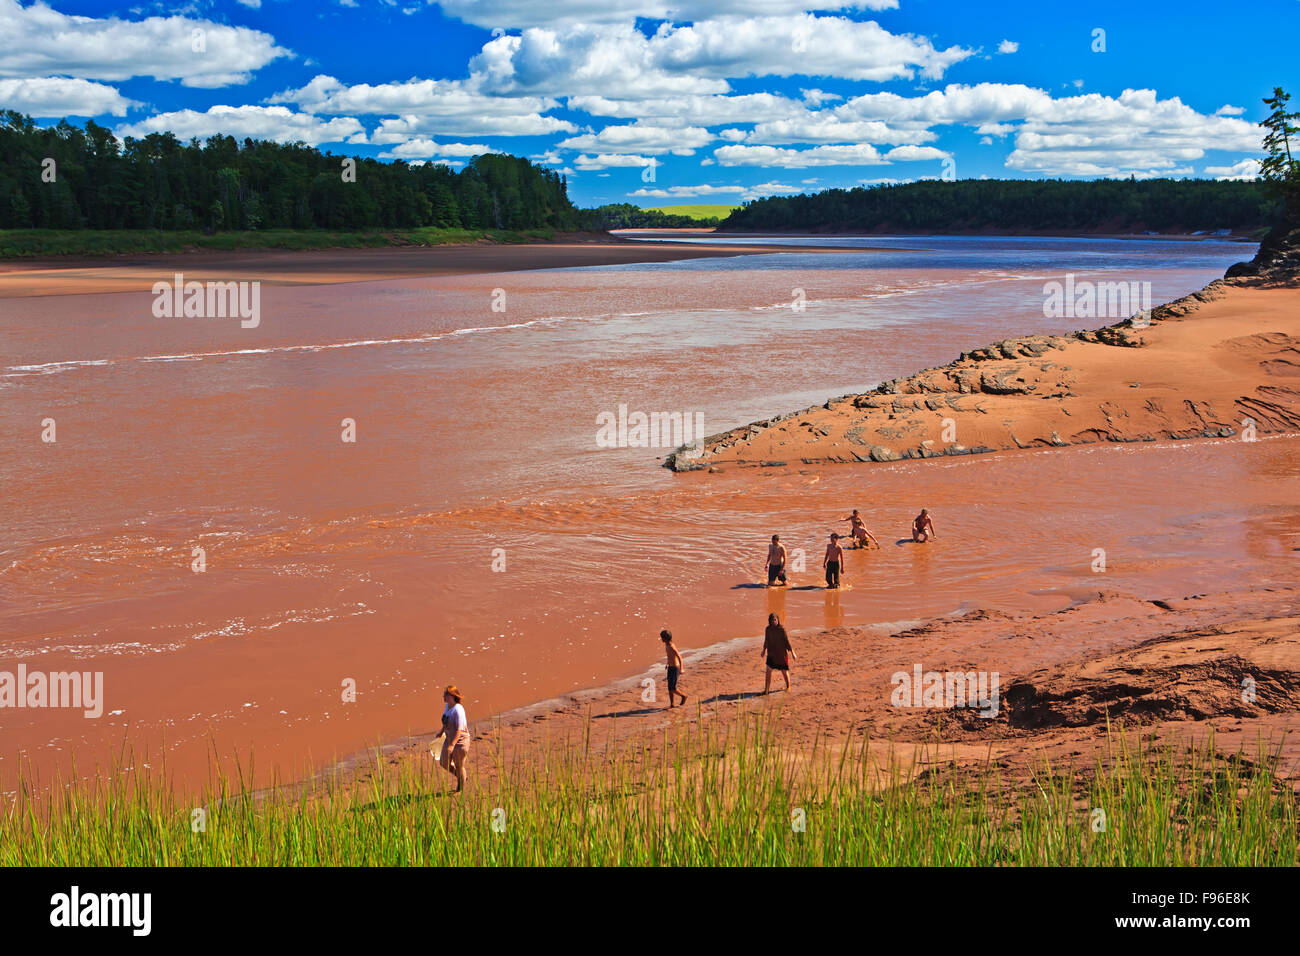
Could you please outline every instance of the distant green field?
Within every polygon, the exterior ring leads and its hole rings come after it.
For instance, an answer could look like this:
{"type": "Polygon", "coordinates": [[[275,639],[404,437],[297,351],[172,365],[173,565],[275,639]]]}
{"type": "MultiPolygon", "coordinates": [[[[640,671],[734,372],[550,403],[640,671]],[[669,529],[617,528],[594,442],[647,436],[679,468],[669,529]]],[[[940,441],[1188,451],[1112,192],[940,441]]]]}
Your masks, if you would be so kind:
{"type": "Polygon", "coordinates": [[[739,205],[711,204],[697,204],[695,205],[679,205],[656,207],[660,212],[670,215],[680,215],[698,219],[716,218],[725,219],[733,210],[737,209],[739,205]]]}

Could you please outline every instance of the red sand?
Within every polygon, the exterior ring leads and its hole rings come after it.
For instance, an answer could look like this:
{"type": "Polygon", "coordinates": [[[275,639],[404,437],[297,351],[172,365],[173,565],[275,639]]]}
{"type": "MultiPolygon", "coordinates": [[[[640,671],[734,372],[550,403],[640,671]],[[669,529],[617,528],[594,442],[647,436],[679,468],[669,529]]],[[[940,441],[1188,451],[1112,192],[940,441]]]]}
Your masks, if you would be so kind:
{"type": "Polygon", "coordinates": [[[698,462],[705,465],[748,464],[777,459],[817,462],[879,461],[969,452],[1104,442],[1127,442],[1300,432],[1300,315],[1294,289],[1239,286],[1227,279],[1174,305],[1155,309],[1149,328],[1120,330],[1098,337],[1033,336],[997,343],[943,367],[916,374],[869,394],[849,396],[774,422],[733,430],[709,443],[698,462]]]}
{"type": "MultiPolygon", "coordinates": [[[[677,726],[728,720],[745,713],[777,716],[785,745],[810,754],[817,739],[835,749],[850,737],[868,737],[883,780],[905,778],[942,763],[974,770],[995,761],[1009,790],[1024,784],[1045,765],[1088,772],[1118,746],[1119,738],[1134,736],[1173,746],[1213,745],[1220,754],[1238,754],[1249,764],[1256,763],[1261,740],[1278,756],[1278,774],[1300,790],[1300,588],[1247,590],[1155,603],[1101,590],[1082,596],[1067,609],[1038,614],[975,611],[908,629],[835,627],[796,634],[789,693],[775,674],[772,693],[764,697],[760,637],[688,654],[679,688],[689,696],[686,706],[668,710],[663,666],[610,686],[550,700],[495,718],[472,722],[478,739],[472,750],[471,781],[490,784],[502,767],[528,760],[552,746],[588,740],[595,753],[633,744],[655,762],[677,726]],[[918,664],[927,672],[998,673],[998,713],[985,717],[968,708],[899,707],[893,702],[898,674],[911,675],[918,664]],[[643,681],[656,681],[656,701],[645,702],[643,681]],[[1254,681],[1254,700],[1243,701],[1243,679],[1254,681]]],[[[430,760],[431,734],[422,734],[363,757],[349,770],[356,782],[368,783],[375,760],[413,765],[442,788],[450,778],[430,760]]]]}

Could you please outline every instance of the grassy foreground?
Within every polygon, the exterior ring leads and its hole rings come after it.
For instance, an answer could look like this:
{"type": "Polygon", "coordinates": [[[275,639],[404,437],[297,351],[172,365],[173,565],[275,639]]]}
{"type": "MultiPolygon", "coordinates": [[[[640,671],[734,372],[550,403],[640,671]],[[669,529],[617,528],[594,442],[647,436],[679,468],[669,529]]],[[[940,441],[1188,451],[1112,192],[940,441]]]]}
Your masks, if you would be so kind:
{"type": "Polygon", "coordinates": [[[0,816],[0,866],[349,865],[745,865],[1161,865],[1295,866],[1300,815],[1294,790],[1273,780],[1276,756],[1262,747],[1254,760],[1216,758],[1211,746],[1135,752],[1118,743],[1110,759],[1081,774],[1042,766],[1027,786],[1007,788],[995,766],[973,773],[939,765],[904,783],[908,769],[881,763],[863,738],[818,741],[811,754],[785,751],[767,723],[734,723],[727,727],[683,730],[657,760],[643,747],[614,750],[592,746],[589,739],[552,747],[454,796],[444,792],[451,777],[429,763],[432,781],[416,772],[394,773],[382,758],[372,779],[351,795],[327,786],[312,796],[273,790],[259,799],[220,783],[206,802],[206,825],[196,833],[193,803],[175,798],[164,786],[75,786],[51,797],[32,798],[26,790],[0,816]]]}
{"type": "Polygon", "coordinates": [[[424,227],[423,228],[361,231],[284,230],[233,231],[208,234],[197,231],[126,230],[54,230],[48,229],[0,230],[0,258],[26,258],[63,255],[106,255],[175,252],[191,249],[209,249],[225,251],[268,249],[303,250],[330,248],[362,248],[419,245],[438,245],[484,241],[495,242],[549,241],[555,235],[549,230],[477,230],[424,227]]]}

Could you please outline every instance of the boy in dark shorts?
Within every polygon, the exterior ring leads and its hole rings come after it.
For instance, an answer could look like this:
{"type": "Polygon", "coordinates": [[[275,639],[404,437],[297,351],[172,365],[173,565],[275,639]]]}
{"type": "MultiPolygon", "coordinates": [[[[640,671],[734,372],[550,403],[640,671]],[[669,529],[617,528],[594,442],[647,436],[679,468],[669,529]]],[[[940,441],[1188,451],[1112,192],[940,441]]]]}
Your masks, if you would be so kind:
{"type": "Polygon", "coordinates": [[[767,562],[768,572],[767,586],[770,587],[779,581],[783,585],[787,583],[785,568],[787,556],[786,549],[780,542],[779,535],[773,535],[770,542],[767,562]]]}
{"type": "Polygon", "coordinates": [[[674,697],[680,697],[680,702],[684,705],[687,699],[686,695],[680,693],[677,689],[678,680],[683,666],[682,657],[674,645],[670,630],[665,629],[661,631],[660,637],[665,646],[666,653],[667,683],[669,695],[669,705],[670,709],[674,707],[674,697]]]}
{"type": "Polygon", "coordinates": [[[827,546],[823,562],[828,589],[837,589],[840,585],[840,575],[844,558],[843,548],[839,544],[839,537],[838,533],[831,533],[830,542],[827,546]]]}

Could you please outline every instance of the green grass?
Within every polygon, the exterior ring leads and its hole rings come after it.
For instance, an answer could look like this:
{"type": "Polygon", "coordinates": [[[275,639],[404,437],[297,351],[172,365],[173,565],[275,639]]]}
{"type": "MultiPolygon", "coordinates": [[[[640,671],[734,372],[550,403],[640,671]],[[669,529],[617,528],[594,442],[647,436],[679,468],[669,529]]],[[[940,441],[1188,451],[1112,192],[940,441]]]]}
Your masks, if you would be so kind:
{"type": "Polygon", "coordinates": [[[712,218],[725,219],[731,212],[740,207],[736,205],[715,204],[689,204],[685,205],[679,205],[656,207],[663,214],[687,216],[694,219],[708,219],[712,218]]]}
{"type": "Polygon", "coordinates": [[[1156,865],[1292,866],[1297,865],[1298,797],[1269,772],[1278,756],[1262,747],[1253,761],[1215,757],[1212,746],[1133,752],[1119,746],[1111,759],[1079,773],[1042,766],[1028,788],[1011,789],[993,765],[973,773],[948,766],[932,767],[908,783],[905,768],[877,766],[862,740],[819,740],[811,753],[786,751],[770,721],[741,717],[719,728],[684,725],[658,759],[641,746],[594,746],[589,737],[541,749],[524,761],[501,767],[491,782],[472,780],[462,796],[445,794],[451,776],[430,764],[431,780],[412,770],[397,772],[381,759],[373,776],[350,795],[325,784],[312,796],[275,790],[261,796],[238,792],[226,781],[201,801],[182,800],[161,784],[78,784],[41,798],[25,788],[0,818],[0,866],[304,865],[726,865],[1156,865]],[[206,829],[195,833],[189,823],[193,806],[207,807],[206,829]],[[1094,807],[1105,811],[1105,828],[1094,831],[1094,807]]]}
{"type": "Polygon", "coordinates": [[[395,246],[456,244],[483,241],[509,243],[551,240],[554,232],[546,230],[475,230],[423,228],[361,231],[293,230],[238,231],[207,234],[197,231],[126,230],[0,230],[0,258],[24,258],[66,255],[110,255],[175,252],[191,249],[211,249],[227,251],[272,249],[301,250],[332,248],[369,248],[395,246]]]}

